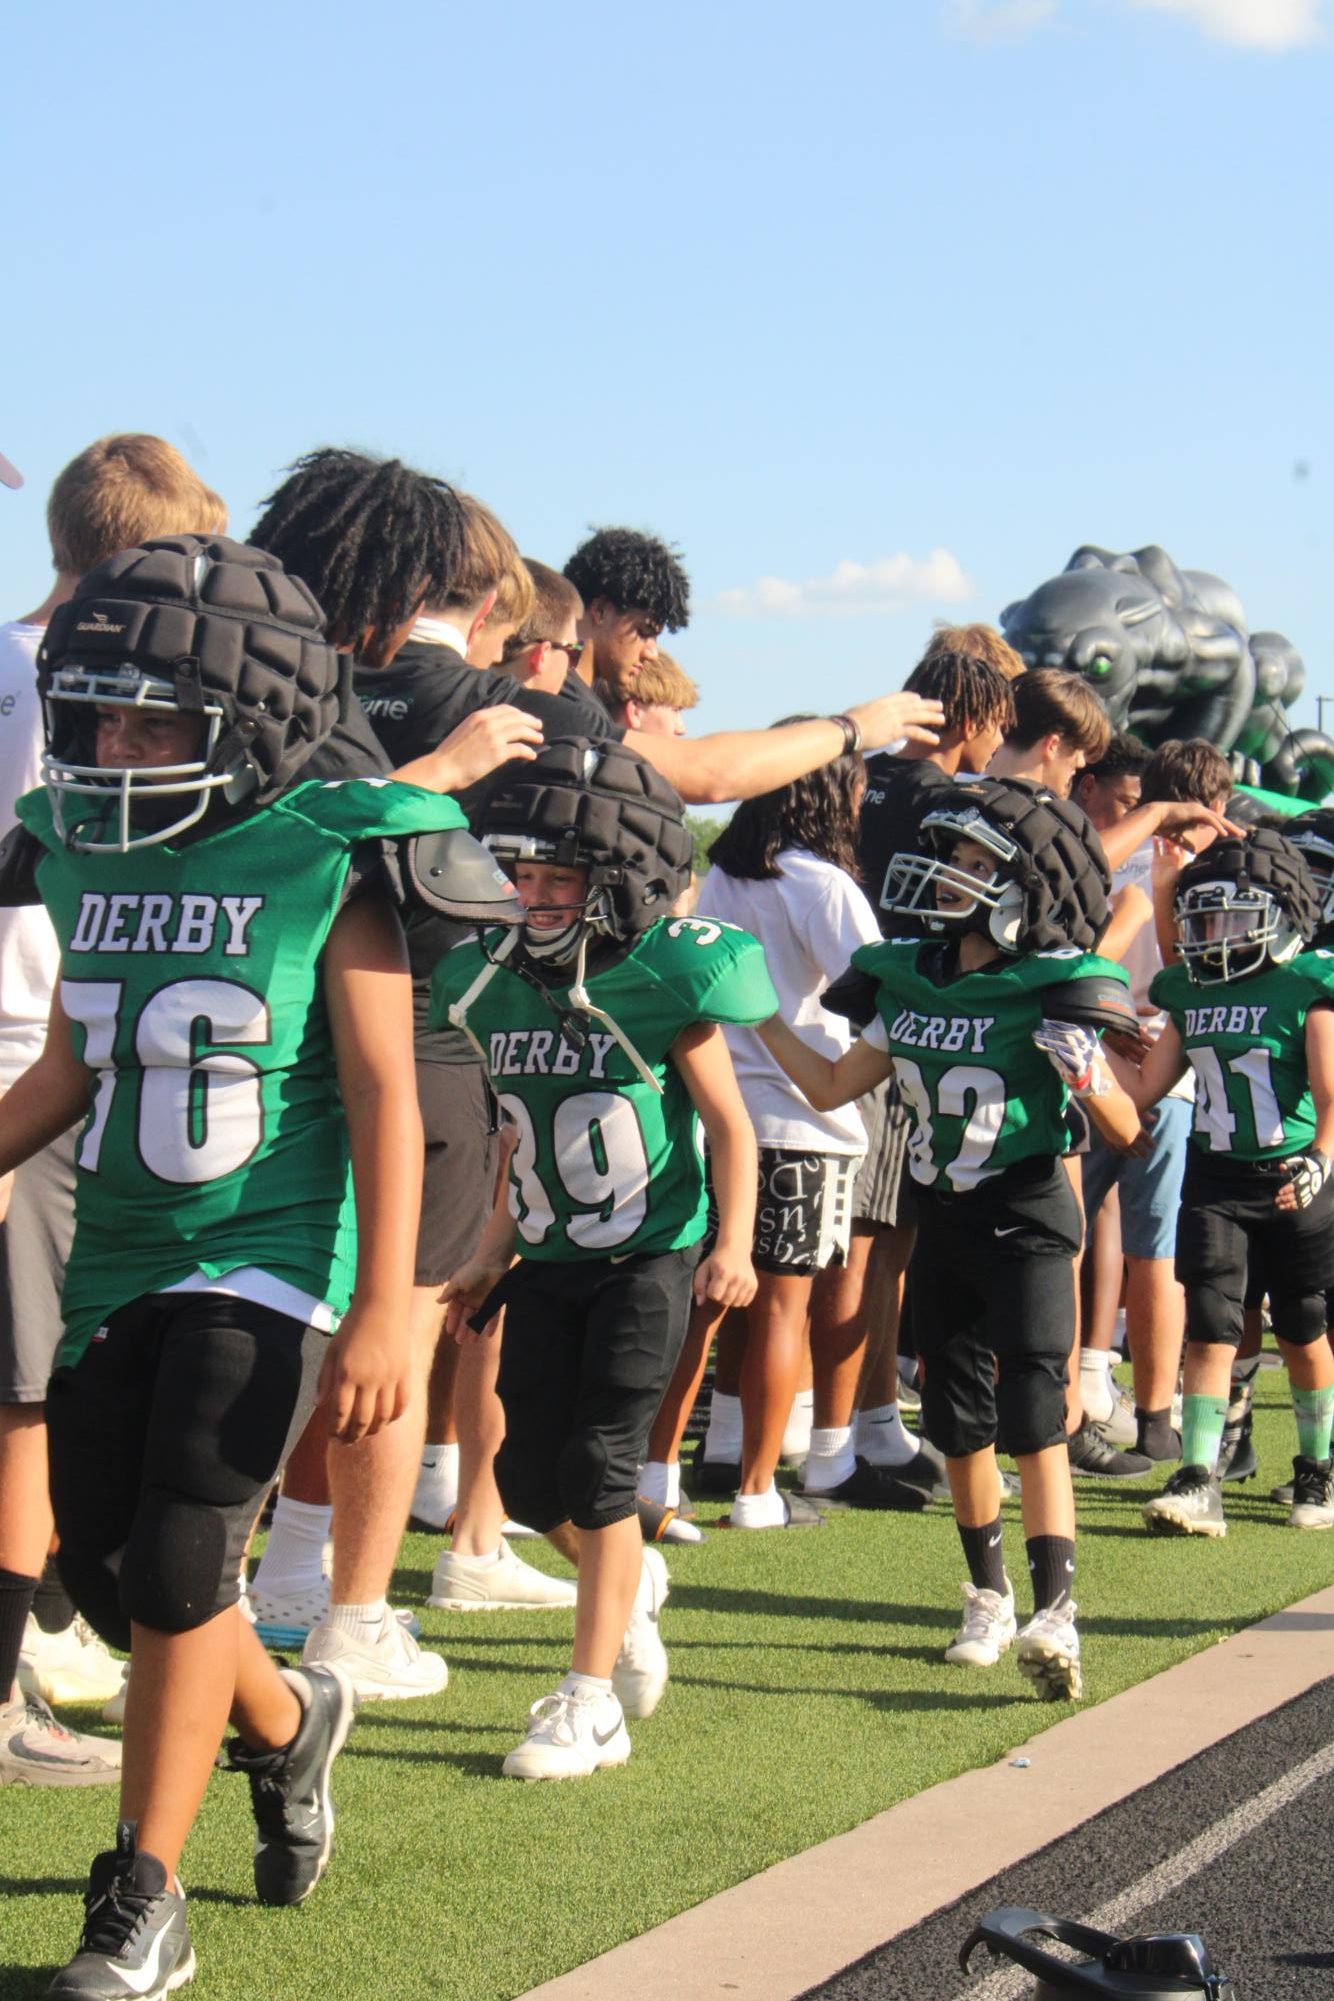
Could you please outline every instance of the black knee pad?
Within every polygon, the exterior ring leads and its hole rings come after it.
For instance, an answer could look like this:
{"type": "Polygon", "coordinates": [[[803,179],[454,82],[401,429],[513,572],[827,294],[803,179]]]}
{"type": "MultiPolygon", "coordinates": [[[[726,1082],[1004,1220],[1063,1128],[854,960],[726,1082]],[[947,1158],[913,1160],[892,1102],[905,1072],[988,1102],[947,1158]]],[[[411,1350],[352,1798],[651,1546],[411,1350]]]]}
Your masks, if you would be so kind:
{"type": "Polygon", "coordinates": [[[989,1418],[960,1408],[949,1394],[942,1370],[928,1367],[921,1389],[922,1407],[920,1417],[921,1430],[931,1443],[948,1458],[966,1457],[995,1443],[996,1431],[989,1418]]]}
{"type": "Polygon", "coordinates": [[[585,1426],[573,1431],[562,1447],[555,1468],[566,1515],[577,1528],[598,1530],[636,1513],[635,1478],[625,1479],[624,1470],[614,1466],[606,1438],[597,1428],[585,1426]]]}
{"type": "Polygon", "coordinates": [[[1235,1347],[1239,1344],[1243,1329],[1242,1304],[1223,1292],[1218,1286],[1207,1280],[1188,1282],[1185,1287],[1186,1309],[1186,1338],[1188,1342],[1204,1345],[1226,1345],[1235,1347]]]}
{"type": "Polygon", "coordinates": [[[999,1438],[1004,1449],[1014,1456],[1036,1453],[1066,1440],[1065,1418],[1066,1356],[1039,1354],[1001,1358],[999,1364],[996,1392],[999,1438]]]}
{"type": "Polygon", "coordinates": [[[238,1600],[238,1571],[240,1555],[233,1523],[225,1509],[162,1489],[148,1489],[142,1497],[133,1529],[120,1561],[120,1606],[128,1619],[157,1631],[180,1634],[201,1626],[238,1600]]]}
{"type": "Polygon", "coordinates": [[[1278,1341],[1299,1347],[1306,1347],[1319,1340],[1326,1330],[1327,1322],[1326,1296],[1322,1293],[1311,1295],[1275,1295],[1271,1290],[1270,1308],[1273,1330],[1278,1341]]]}
{"type": "Polygon", "coordinates": [[[529,1455],[517,1449],[507,1436],[496,1453],[494,1467],[496,1482],[507,1516],[544,1534],[569,1518],[555,1478],[546,1464],[535,1465],[529,1455]]]}
{"type": "Polygon", "coordinates": [[[77,1610],[106,1644],[127,1653],[131,1643],[130,1620],[121,1608],[119,1583],[119,1556],[108,1559],[84,1551],[75,1543],[63,1541],[56,1557],[59,1573],[69,1595],[77,1610]]]}

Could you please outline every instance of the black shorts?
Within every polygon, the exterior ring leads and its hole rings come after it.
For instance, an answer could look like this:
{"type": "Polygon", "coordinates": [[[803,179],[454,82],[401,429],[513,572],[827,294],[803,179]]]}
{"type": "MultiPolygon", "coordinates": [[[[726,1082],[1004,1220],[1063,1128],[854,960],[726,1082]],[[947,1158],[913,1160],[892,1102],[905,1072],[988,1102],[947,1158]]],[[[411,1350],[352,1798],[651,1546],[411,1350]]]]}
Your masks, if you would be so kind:
{"type": "MultiPolygon", "coordinates": [[[[861,1156],[760,1146],[756,1211],[752,1242],[752,1262],[757,1273],[811,1277],[833,1263],[847,1263],[852,1227],[852,1196],[861,1156]]],[[[720,1218],[711,1180],[706,1171],[708,1210],[705,1243],[711,1247],[716,1238],[720,1218]]]]}
{"type": "Polygon", "coordinates": [[[969,1451],[1006,1430],[998,1422],[995,1375],[1017,1365],[1040,1368],[1048,1382],[1042,1438],[1024,1438],[1023,1450],[1039,1450],[1063,1434],[1063,1417],[1050,1389],[1064,1382],[1075,1329],[1073,1262],[1081,1241],[1080,1214],[1063,1163],[1044,1158],[1020,1164],[963,1195],[918,1187],[917,1237],[908,1277],[914,1349],[924,1362],[933,1405],[941,1416],[937,1444],[951,1453],[964,1440],[969,1451]]]}
{"type": "Polygon", "coordinates": [[[522,1261],[499,1287],[506,1307],[497,1389],[505,1412],[506,1434],[494,1465],[501,1495],[509,1515],[543,1532],[568,1520],[581,1529],[604,1528],[635,1513],[638,1474],[649,1431],[681,1349],[690,1316],[693,1275],[701,1253],[699,1244],[672,1252],[562,1264],[522,1261]]]}
{"type": "Polygon", "coordinates": [[[1282,1212],[1273,1205],[1286,1174],[1285,1163],[1231,1161],[1207,1156],[1192,1146],[1187,1157],[1176,1243],[1175,1275],[1186,1291],[1186,1337],[1193,1342],[1236,1344],[1241,1339],[1243,1303],[1258,1303],[1253,1292],[1268,1293],[1274,1327],[1279,1338],[1303,1343],[1313,1338],[1310,1301],[1334,1288],[1334,1182],[1327,1183],[1314,1203],[1304,1210],[1282,1212]]]}
{"type": "Polygon", "coordinates": [[[440,1063],[416,1062],[417,1092],[424,1128],[425,1152],[421,1211],[413,1283],[419,1287],[442,1284],[470,1256],[492,1211],[498,1156],[496,1103],[482,1063],[440,1063]]]}
{"type": "Polygon", "coordinates": [[[47,1398],[51,1498],[61,1545],[61,1568],[77,1607],[112,1645],[128,1648],[130,1620],[174,1630],[171,1619],[144,1616],[152,1604],[195,1606],[198,1624],[237,1601],[239,1567],[260,1507],[313,1410],[328,1336],[265,1306],[212,1293],[145,1296],[113,1312],[77,1364],[53,1372],[47,1398]]]}

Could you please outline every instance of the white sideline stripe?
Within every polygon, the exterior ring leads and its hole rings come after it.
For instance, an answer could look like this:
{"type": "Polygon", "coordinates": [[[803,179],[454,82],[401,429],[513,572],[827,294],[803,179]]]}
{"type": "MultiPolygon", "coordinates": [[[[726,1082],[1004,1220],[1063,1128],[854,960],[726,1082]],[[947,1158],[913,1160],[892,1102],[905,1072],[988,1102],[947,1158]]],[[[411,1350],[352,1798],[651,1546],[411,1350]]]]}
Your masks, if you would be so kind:
{"type": "MultiPolygon", "coordinates": [[[[1172,1857],[1157,1866],[1092,1913],[1086,1922],[1095,1928],[1114,1932],[1130,1925],[1142,1911],[1162,1901],[1316,1783],[1334,1771],[1334,1746],[1332,1742],[1225,1816],[1172,1857]]],[[[981,1981],[960,1989],[958,2001],[1012,2001],[1026,1992],[1035,1977],[1024,1969],[1005,1965],[981,1981]]]]}

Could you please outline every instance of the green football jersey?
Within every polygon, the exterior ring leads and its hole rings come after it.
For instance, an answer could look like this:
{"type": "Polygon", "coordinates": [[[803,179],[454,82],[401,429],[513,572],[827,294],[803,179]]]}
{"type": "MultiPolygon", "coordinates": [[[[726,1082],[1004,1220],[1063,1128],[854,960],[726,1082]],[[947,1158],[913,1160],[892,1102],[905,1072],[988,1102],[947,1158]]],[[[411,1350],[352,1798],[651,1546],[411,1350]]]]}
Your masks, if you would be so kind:
{"type": "MultiPolygon", "coordinates": [[[[586,978],[588,1000],[615,1023],[662,1088],[647,1082],[603,1020],[570,1009],[567,985],[540,990],[502,964],[467,1004],[467,1028],[482,1049],[500,1104],[520,1133],[510,1166],[510,1201],[522,1257],[557,1262],[673,1250],[695,1243],[705,1230],[706,1208],[699,1123],[684,1082],[668,1052],[690,1024],[753,1024],[775,1015],[779,1006],[760,946],[747,932],[715,921],[689,917],[659,920],[617,963],[586,978]],[[567,1010],[574,1032],[561,1024],[567,1010]]],[[[432,982],[431,1027],[443,1027],[487,966],[479,945],[465,943],[441,959],[432,982]]]]}
{"type": "Polygon", "coordinates": [[[346,1132],[319,964],[357,843],[467,824],[454,800],[381,778],[302,784],[275,802],[196,842],[93,857],[68,851],[54,832],[47,794],[33,791],[18,801],[18,815],[45,848],[36,879],[62,948],[60,994],[81,1060],[98,1075],[93,1105],[77,1143],[76,1234],[64,1284],[65,1361],[76,1361],[99,1323],[118,1307],[202,1271],[211,1278],[254,1265],[343,1312],[355,1277],[355,1233],[346,1132]]]}
{"type": "Polygon", "coordinates": [[[967,1192],[1023,1159],[1064,1154],[1069,1142],[1064,1116],[1069,1095],[1047,1056],[1031,1040],[1043,1017],[1042,990],[1095,975],[1129,982],[1122,966],[1073,950],[1032,954],[936,983],[921,968],[941,948],[909,938],[860,947],[852,964],[878,981],[877,1009],[884,1026],[898,1084],[913,1121],[908,1164],[915,1180],[929,1188],[945,1183],[955,1192],[967,1192]]]}
{"type": "Polygon", "coordinates": [[[1196,1082],[1195,1115],[1191,1139],[1203,1151],[1248,1160],[1282,1158],[1315,1144],[1316,1118],[1305,1061],[1305,1020],[1310,1008],[1321,1003],[1334,1003],[1334,951],[1316,950],[1303,953],[1287,964],[1227,983],[1203,985],[1192,982],[1180,963],[1159,971],[1150,988],[1150,1000],[1166,1011],[1178,1031],[1196,1082]]]}

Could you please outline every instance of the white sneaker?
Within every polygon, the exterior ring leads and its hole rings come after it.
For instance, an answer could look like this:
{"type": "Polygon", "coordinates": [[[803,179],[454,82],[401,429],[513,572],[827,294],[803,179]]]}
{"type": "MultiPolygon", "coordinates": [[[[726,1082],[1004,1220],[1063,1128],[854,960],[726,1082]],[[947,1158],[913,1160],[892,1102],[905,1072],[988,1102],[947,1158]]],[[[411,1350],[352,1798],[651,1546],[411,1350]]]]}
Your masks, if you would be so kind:
{"type": "Polygon", "coordinates": [[[517,1557],[502,1537],[499,1559],[490,1562],[443,1550],[435,1563],[428,1607],[466,1612],[500,1609],[521,1610],[571,1608],[576,1604],[576,1581],[549,1576],[517,1557]]]}
{"type": "Polygon", "coordinates": [[[994,1666],[1011,1645],[1016,1633],[1017,1626],[1012,1589],[1003,1595],[993,1590],[976,1587],[966,1580],[961,1587],[965,1606],[963,1623],[955,1637],[945,1649],[944,1658],[950,1663],[979,1667],[994,1666]]]}
{"type": "Polygon", "coordinates": [[[645,1719],[654,1713],[669,1679],[668,1660],[658,1628],[658,1616],[670,1590],[666,1563],[657,1548],[647,1547],[643,1551],[641,1577],[625,1635],[612,1672],[613,1689],[626,1716],[645,1719]]]}
{"type": "Polygon", "coordinates": [[[50,1705],[102,1703],[114,1695],[121,1685],[123,1666],[110,1652],[81,1615],[77,1615],[69,1626],[55,1633],[44,1632],[30,1613],[25,1624],[17,1672],[18,1683],[26,1695],[38,1696],[50,1705]]]}
{"type": "MultiPolygon", "coordinates": [[[[266,1646],[278,1649],[301,1647],[312,1631],[328,1623],[331,1598],[331,1583],[326,1574],[318,1585],[290,1592],[270,1591],[252,1581],[241,1608],[255,1628],[258,1636],[266,1646]]],[[[391,1608],[394,1617],[414,1639],[420,1635],[420,1621],[407,1608],[391,1608]]]]}
{"type": "Polygon", "coordinates": [[[560,1779],[591,1776],[597,1770],[626,1764],[632,1751],[621,1705],[614,1693],[580,1697],[559,1690],[532,1705],[527,1733],[523,1742],[507,1755],[501,1768],[504,1775],[527,1780],[560,1779]]]}
{"type": "Polygon", "coordinates": [[[56,1721],[48,1706],[40,1698],[30,1697],[0,1706],[0,1787],[6,1784],[40,1786],[86,1786],[118,1782],[121,1775],[121,1744],[117,1741],[69,1731],[56,1721]]]}
{"type": "Polygon", "coordinates": [[[1016,1658],[1020,1672],[1033,1681],[1037,1692],[1043,1699],[1077,1701],[1082,1695],[1079,1639],[1074,1623],[1078,1606],[1064,1595],[1053,1605],[1037,1612],[1017,1635],[1016,1658]]]}
{"type": "Polygon", "coordinates": [[[376,1637],[364,1640],[326,1624],[312,1629],[301,1652],[304,1667],[338,1667],[349,1677],[361,1702],[385,1699],[397,1700],[436,1695],[447,1686],[448,1668],[442,1655],[421,1649],[413,1637],[392,1613],[386,1616],[376,1637]]]}

